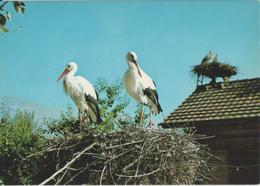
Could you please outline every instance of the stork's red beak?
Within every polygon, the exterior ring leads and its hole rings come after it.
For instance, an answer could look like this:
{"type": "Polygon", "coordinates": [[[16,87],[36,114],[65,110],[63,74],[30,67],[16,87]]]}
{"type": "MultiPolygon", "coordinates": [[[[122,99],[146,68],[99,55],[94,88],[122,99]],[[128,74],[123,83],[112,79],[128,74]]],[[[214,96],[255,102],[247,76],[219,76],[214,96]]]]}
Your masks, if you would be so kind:
{"type": "Polygon", "coordinates": [[[141,77],[142,77],[139,66],[138,65],[136,60],[131,61],[135,64],[138,70],[138,72],[140,76],[141,77]]]}
{"type": "Polygon", "coordinates": [[[67,67],[62,73],[57,80],[57,82],[61,79],[68,74],[69,70],[67,67]]]}

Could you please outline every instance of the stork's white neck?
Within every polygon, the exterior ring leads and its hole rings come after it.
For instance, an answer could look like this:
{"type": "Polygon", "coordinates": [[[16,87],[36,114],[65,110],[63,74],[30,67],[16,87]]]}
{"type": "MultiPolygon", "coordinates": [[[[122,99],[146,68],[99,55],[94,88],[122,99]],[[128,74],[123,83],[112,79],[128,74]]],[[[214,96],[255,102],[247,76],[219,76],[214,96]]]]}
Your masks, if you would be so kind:
{"type": "Polygon", "coordinates": [[[75,72],[76,74],[77,69],[74,69],[72,70],[66,75],[65,80],[68,80],[74,78],[75,72]]]}
{"type": "MultiPolygon", "coordinates": [[[[129,61],[127,61],[129,69],[136,71],[138,71],[137,67],[133,62],[129,61]]],[[[136,65],[140,66],[138,64],[136,65]]],[[[139,68],[140,68],[141,67],[139,67],[139,68]]]]}

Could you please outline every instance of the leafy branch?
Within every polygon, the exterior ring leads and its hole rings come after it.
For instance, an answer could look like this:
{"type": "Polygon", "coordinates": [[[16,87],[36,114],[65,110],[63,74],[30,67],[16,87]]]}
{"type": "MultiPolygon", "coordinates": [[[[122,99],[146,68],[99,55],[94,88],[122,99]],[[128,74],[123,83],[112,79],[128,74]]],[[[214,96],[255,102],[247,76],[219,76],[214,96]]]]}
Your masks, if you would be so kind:
{"type": "MultiPolygon", "coordinates": [[[[6,9],[5,10],[5,6],[8,2],[9,4],[9,1],[2,2],[3,0],[0,0],[0,2],[1,2],[3,3],[0,6],[0,32],[6,32],[10,31],[6,28],[7,19],[9,21],[11,21],[11,16],[10,12],[6,9]]],[[[25,3],[22,1],[13,1],[13,6],[16,12],[20,14],[25,12],[25,3]]]]}

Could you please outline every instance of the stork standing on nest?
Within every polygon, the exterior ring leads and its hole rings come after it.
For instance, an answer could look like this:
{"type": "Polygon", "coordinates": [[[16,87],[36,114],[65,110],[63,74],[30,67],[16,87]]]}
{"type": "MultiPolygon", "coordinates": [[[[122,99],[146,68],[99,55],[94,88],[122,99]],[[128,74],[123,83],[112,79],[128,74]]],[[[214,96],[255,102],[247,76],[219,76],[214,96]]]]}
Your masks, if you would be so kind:
{"type": "MultiPolygon", "coordinates": [[[[201,65],[204,65],[210,62],[211,59],[212,61],[213,55],[212,53],[209,49],[209,53],[205,56],[204,57],[201,62],[201,65]]],[[[197,83],[197,87],[200,81],[201,85],[203,84],[204,76],[201,77],[201,79],[200,79],[200,75],[198,75],[197,83]]]]}
{"type": "Polygon", "coordinates": [[[99,106],[98,105],[98,95],[93,86],[89,81],[84,78],[80,76],[74,76],[78,68],[76,63],[72,62],[67,65],[65,69],[59,77],[57,81],[58,81],[64,77],[63,83],[64,91],[65,91],[67,95],[68,93],[76,105],[78,109],[79,112],[80,130],[82,133],[82,114],[85,113],[86,115],[86,126],[88,122],[88,118],[93,122],[97,123],[101,122],[99,106]]]}
{"type": "Polygon", "coordinates": [[[219,61],[218,60],[218,56],[219,55],[215,54],[212,60],[212,63],[218,63],[219,61]]]}
{"type": "Polygon", "coordinates": [[[209,53],[202,59],[201,64],[203,64],[210,63],[208,62],[212,59],[213,55],[211,51],[209,51],[209,53]]]}
{"type": "MultiPolygon", "coordinates": [[[[125,72],[124,77],[124,84],[127,91],[130,96],[143,105],[149,106],[148,107],[150,111],[150,127],[151,129],[153,125],[152,118],[152,114],[158,114],[163,111],[162,110],[162,109],[159,102],[159,98],[156,90],[156,86],[153,80],[142,70],[137,62],[137,55],[133,52],[131,51],[127,53],[126,57],[128,65],[128,70],[125,72]]],[[[142,106],[141,117],[141,122],[143,118],[143,108],[142,106]]]]}

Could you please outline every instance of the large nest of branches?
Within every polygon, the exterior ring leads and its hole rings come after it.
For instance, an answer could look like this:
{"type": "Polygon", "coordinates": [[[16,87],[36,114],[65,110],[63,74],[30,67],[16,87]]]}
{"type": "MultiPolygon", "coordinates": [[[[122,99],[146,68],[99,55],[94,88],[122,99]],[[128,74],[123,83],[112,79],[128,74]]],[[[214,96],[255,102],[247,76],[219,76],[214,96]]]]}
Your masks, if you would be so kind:
{"type": "Polygon", "coordinates": [[[76,136],[51,140],[44,151],[28,156],[27,160],[33,159],[36,156],[42,156],[42,169],[35,177],[34,184],[51,184],[189,184],[200,183],[206,179],[209,174],[210,168],[207,164],[207,160],[212,156],[206,151],[206,147],[198,143],[197,140],[203,137],[196,134],[190,133],[178,132],[172,129],[170,130],[146,129],[142,128],[131,128],[127,130],[108,133],[103,133],[92,131],[86,133],[82,136],[76,136]]]}
{"type": "Polygon", "coordinates": [[[222,78],[226,77],[230,77],[237,74],[237,67],[228,64],[217,62],[214,62],[210,63],[205,63],[197,65],[193,67],[192,72],[194,75],[203,76],[205,76],[213,79],[217,77],[222,77],[222,78]]]}

